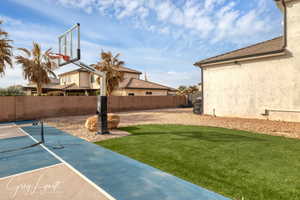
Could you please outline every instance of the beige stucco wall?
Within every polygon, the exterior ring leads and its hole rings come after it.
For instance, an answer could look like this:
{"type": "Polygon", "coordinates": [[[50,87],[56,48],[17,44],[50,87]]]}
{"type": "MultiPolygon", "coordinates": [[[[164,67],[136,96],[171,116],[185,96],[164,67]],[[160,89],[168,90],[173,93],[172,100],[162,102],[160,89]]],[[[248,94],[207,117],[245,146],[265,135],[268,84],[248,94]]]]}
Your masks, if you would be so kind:
{"type": "MultiPolygon", "coordinates": [[[[96,75],[94,75],[90,73],[90,76],[95,76],[94,77],[95,82],[91,83],[90,86],[92,89],[99,89],[100,87],[98,83],[96,81],[98,76],[96,75]]],[[[124,73],[124,78],[135,78],[139,79],[139,75],[138,74],[130,73],[124,73]]],[[[91,81],[91,77],[90,78],[91,81]]]]}
{"type": "Polygon", "coordinates": [[[64,85],[64,83],[68,84],[75,83],[77,86],[82,87],[87,87],[93,89],[99,89],[99,86],[96,81],[97,76],[92,74],[93,73],[87,72],[71,72],[73,73],[63,74],[65,75],[60,75],[60,84],[63,85],[64,85]],[[94,77],[95,82],[91,83],[91,76],[95,76],[94,77]]]}
{"type": "Polygon", "coordinates": [[[300,110],[300,20],[300,1],[288,2],[288,47],[289,55],[273,58],[266,58],[254,61],[241,62],[238,64],[224,64],[208,68],[204,68],[204,113],[212,115],[235,117],[258,118],[268,118],[272,120],[300,121],[300,113],[280,112],[271,112],[269,117],[261,115],[265,109],[300,110]]]}
{"type": "Polygon", "coordinates": [[[62,85],[74,83],[75,83],[78,87],[80,83],[79,80],[79,72],[75,72],[66,74],[60,76],[60,84],[62,85]]]}
{"type": "Polygon", "coordinates": [[[124,78],[134,78],[139,79],[140,77],[140,75],[139,74],[129,73],[124,73],[124,78]]]}
{"type": "Polygon", "coordinates": [[[151,96],[167,96],[168,94],[167,90],[150,90],[134,89],[123,89],[119,90],[115,90],[112,94],[112,95],[117,96],[128,96],[129,93],[134,93],[135,96],[149,96],[145,94],[147,93],[145,92],[152,92],[152,95],[148,95],[151,96]]]}
{"type": "Polygon", "coordinates": [[[288,49],[294,54],[299,56],[300,54],[300,0],[293,0],[295,1],[287,2],[287,29],[288,35],[287,33],[288,45],[288,49]]]}
{"type": "Polygon", "coordinates": [[[97,82],[97,78],[100,77],[94,74],[90,73],[90,80],[92,80],[91,76],[92,77],[93,75],[94,82],[92,82],[90,83],[90,87],[93,89],[100,89],[100,87],[98,83],[97,82]]]}
{"type": "Polygon", "coordinates": [[[80,73],[79,76],[80,80],[79,83],[80,83],[79,87],[83,88],[87,87],[85,88],[90,88],[91,84],[91,79],[90,75],[91,76],[89,72],[78,72],[80,73]]]}
{"type": "MultiPolygon", "coordinates": [[[[64,84],[65,81],[67,85],[68,84],[74,83],[76,84],[80,87],[84,88],[85,87],[93,89],[99,89],[100,87],[96,80],[98,76],[93,74],[89,72],[74,72],[69,74],[61,75],[60,78],[60,84],[64,84]],[[94,76],[94,82],[91,82],[91,76],[94,76]]],[[[165,90],[154,90],[128,89],[122,89],[120,90],[115,90],[112,95],[117,96],[128,96],[128,93],[134,93],[136,97],[137,96],[146,96],[146,92],[152,92],[152,96],[167,96],[169,91],[165,90]]],[[[140,79],[138,74],[130,73],[124,73],[124,78],[136,78],[140,79]]]]}

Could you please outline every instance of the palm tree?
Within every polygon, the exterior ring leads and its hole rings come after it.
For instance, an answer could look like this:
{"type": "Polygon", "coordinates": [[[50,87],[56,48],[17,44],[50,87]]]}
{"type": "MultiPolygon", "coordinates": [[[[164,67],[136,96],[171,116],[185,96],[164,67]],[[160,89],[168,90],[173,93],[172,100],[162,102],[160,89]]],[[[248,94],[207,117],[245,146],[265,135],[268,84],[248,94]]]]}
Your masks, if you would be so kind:
{"type": "Polygon", "coordinates": [[[199,91],[199,88],[195,85],[191,86],[189,86],[188,91],[189,94],[191,94],[195,93],[199,91]]]}
{"type": "Polygon", "coordinates": [[[181,95],[186,95],[187,87],[182,85],[178,87],[177,95],[183,96],[181,95]]]}
{"type": "MultiPolygon", "coordinates": [[[[117,70],[125,64],[124,61],[120,61],[118,57],[120,56],[120,54],[116,54],[114,57],[110,51],[106,52],[102,51],[100,55],[101,61],[96,64],[92,65],[98,70],[101,71],[106,72],[106,87],[107,95],[109,96],[112,94],[113,90],[117,88],[118,87],[120,82],[123,81],[124,77],[124,73],[120,72],[121,71],[117,70]]],[[[99,85],[100,83],[100,78],[97,78],[97,81],[99,85]]]]}
{"type": "Polygon", "coordinates": [[[56,77],[55,73],[52,71],[55,69],[56,65],[55,63],[51,61],[51,59],[47,56],[51,49],[47,50],[43,55],[40,45],[36,43],[33,43],[33,48],[31,51],[25,48],[21,48],[17,49],[19,50],[26,54],[26,56],[25,57],[20,55],[16,57],[16,63],[21,65],[23,68],[23,74],[25,79],[36,84],[37,90],[37,95],[41,96],[42,92],[42,88],[43,84],[47,84],[51,82],[50,81],[49,75],[56,77]]]}
{"type": "MultiPolygon", "coordinates": [[[[8,33],[3,30],[0,27],[0,76],[2,76],[6,73],[5,72],[6,65],[10,65],[11,68],[12,66],[12,60],[11,58],[13,54],[12,51],[12,47],[10,44],[11,42],[12,41],[7,38],[8,33]]],[[[4,22],[0,21],[0,25],[4,22]]]]}
{"type": "Polygon", "coordinates": [[[178,90],[177,95],[186,95],[193,94],[199,91],[198,87],[195,85],[193,86],[188,86],[190,87],[183,86],[179,86],[178,90]]]}

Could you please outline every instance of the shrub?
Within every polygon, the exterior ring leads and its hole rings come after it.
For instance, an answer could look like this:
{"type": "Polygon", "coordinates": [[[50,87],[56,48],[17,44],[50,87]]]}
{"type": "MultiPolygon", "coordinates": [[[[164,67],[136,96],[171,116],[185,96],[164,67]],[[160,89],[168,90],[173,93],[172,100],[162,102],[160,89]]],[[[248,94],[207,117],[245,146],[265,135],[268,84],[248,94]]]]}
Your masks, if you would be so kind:
{"type": "Polygon", "coordinates": [[[7,88],[1,89],[0,87],[0,96],[24,96],[25,94],[23,90],[21,89],[23,88],[17,87],[12,86],[7,88]]]}

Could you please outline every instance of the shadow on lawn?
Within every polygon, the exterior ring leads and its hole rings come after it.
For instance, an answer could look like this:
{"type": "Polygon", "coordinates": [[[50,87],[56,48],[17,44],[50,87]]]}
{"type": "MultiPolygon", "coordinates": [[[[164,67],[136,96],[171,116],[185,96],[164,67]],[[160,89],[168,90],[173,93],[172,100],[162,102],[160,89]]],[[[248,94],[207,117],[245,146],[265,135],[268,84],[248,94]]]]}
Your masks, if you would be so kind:
{"type": "Polygon", "coordinates": [[[139,132],[137,131],[143,128],[133,127],[127,127],[123,129],[134,134],[130,135],[130,137],[133,137],[145,135],[167,135],[180,136],[178,137],[170,137],[171,140],[180,140],[195,139],[208,141],[215,142],[256,142],[260,141],[261,142],[266,141],[265,139],[248,136],[239,134],[231,134],[225,133],[221,131],[213,130],[201,131],[203,130],[193,131],[169,130],[161,131],[157,131],[153,130],[148,132],[142,131],[144,132],[139,132]]]}

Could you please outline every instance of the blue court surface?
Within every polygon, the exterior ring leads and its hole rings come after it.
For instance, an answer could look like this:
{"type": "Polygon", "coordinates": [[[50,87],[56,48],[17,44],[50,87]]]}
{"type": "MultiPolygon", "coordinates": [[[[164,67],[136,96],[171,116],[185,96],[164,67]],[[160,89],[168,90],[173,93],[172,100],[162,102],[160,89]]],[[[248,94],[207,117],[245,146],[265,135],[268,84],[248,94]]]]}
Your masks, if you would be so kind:
{"type": "MultiPolygon", "coordinates": [[[[230,200],[222,196],[157,169],[127,157],[71,135],[53,127],[45,126],[45,144],[18,151],[0,154],[0,179],[8,176],[57,164],[63,162],[75,169],[85,177],[109,194],[115,199],[126,200],[230,200]]],[[[35,139],[39,141],[41,127],[29,125],[20,127],[21,131],[30,135],[0,139],[0,147],[12,148],[21,141],[23,145],[30,144],[35,139]]]]}

